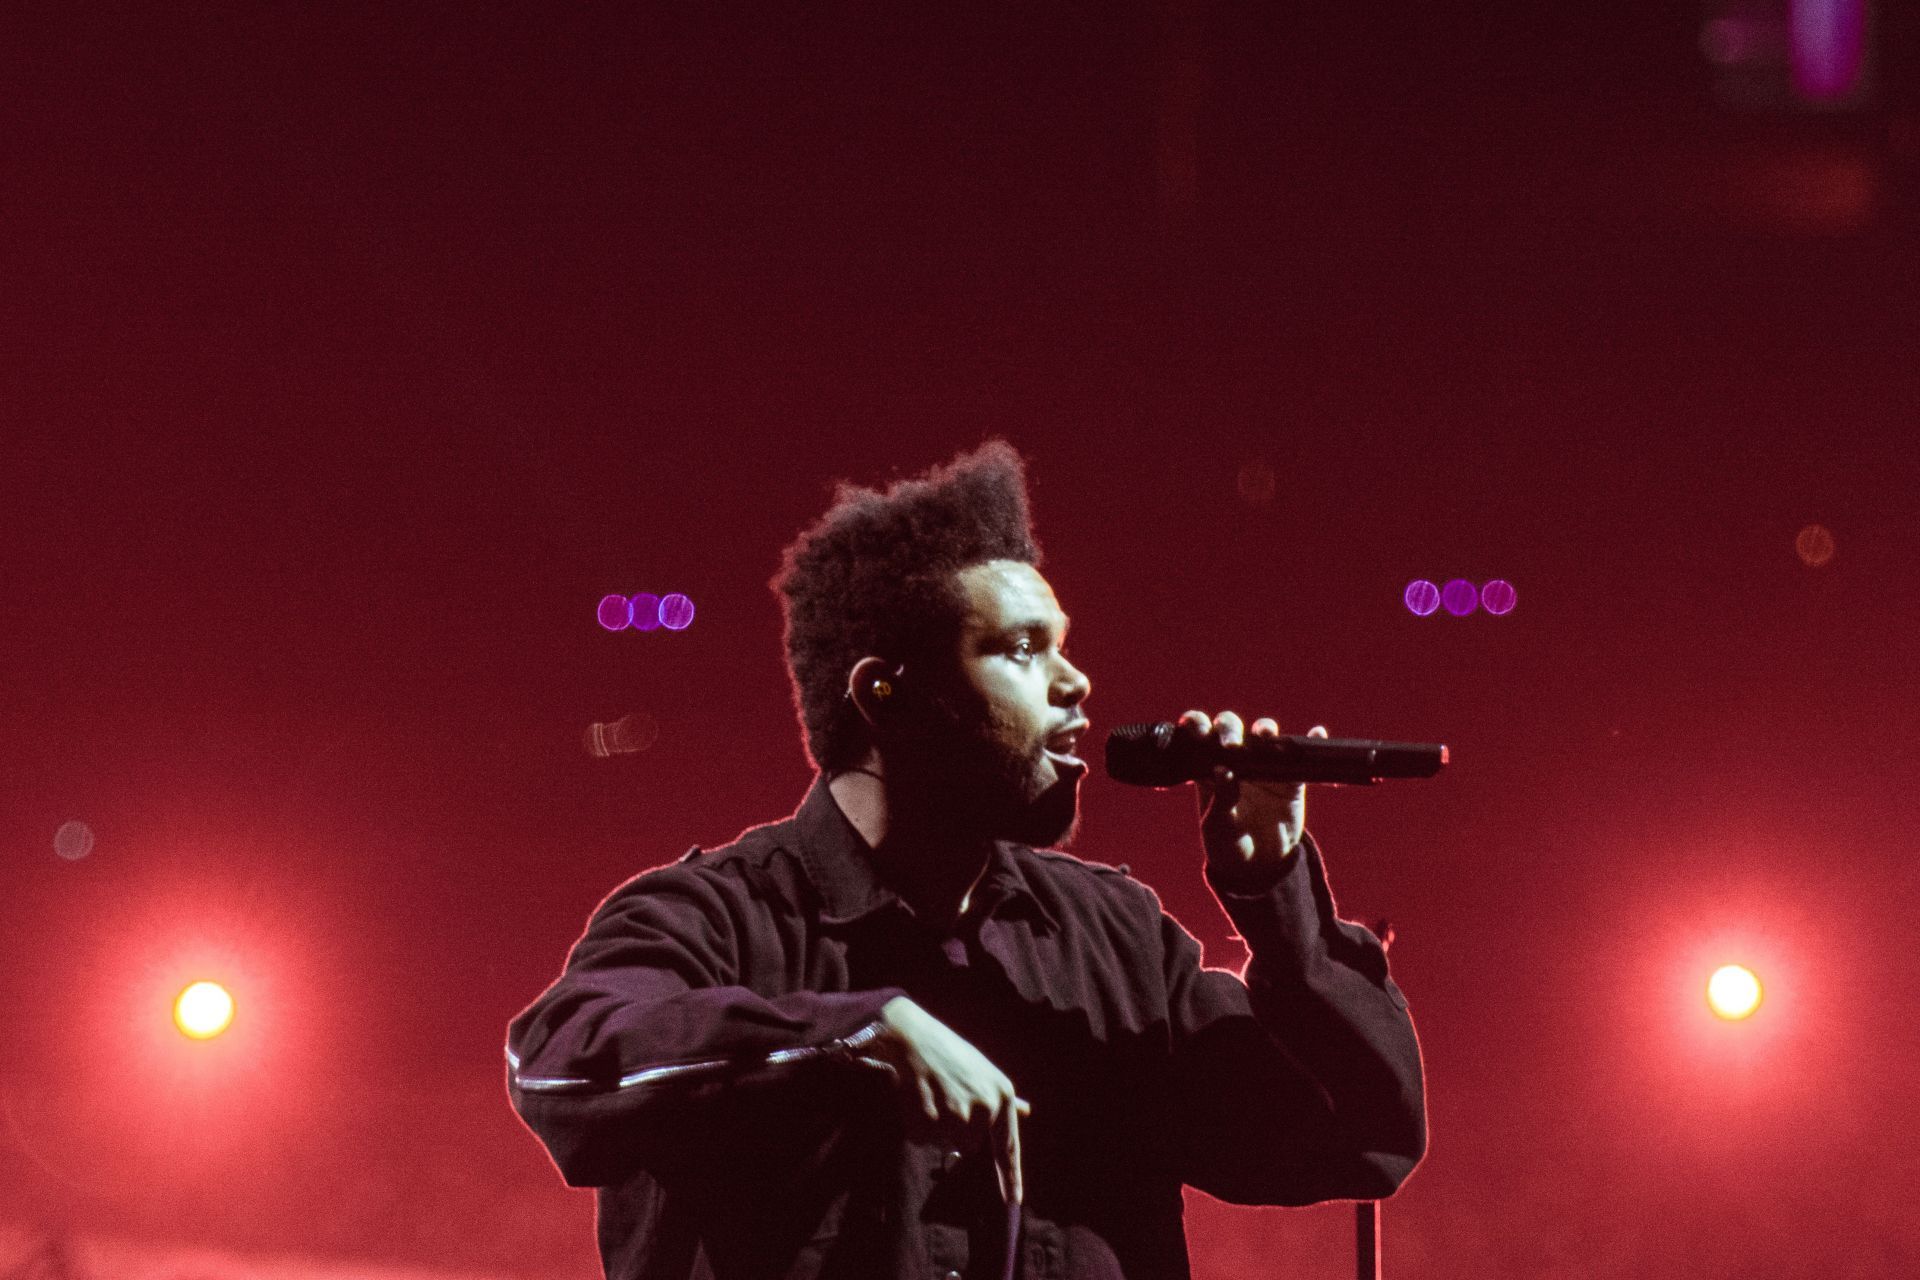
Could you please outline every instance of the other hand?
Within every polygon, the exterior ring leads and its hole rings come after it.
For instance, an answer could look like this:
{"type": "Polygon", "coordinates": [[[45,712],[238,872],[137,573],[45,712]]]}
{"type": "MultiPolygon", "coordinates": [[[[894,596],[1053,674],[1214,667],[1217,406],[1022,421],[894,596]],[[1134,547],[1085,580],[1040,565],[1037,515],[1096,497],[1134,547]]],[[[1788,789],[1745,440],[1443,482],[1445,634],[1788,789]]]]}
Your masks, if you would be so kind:
{"type": "MultiPolygon", "coordinates": [[[[1212,778],[1196,782],[1202,835],[1209,865],[1229,882],[1259,884],[1277,876],[1295,851],[1305,830],[1305,785],[1239,780],[1226,768],[1218,768],[1212,778]]],[[[1273,718],[1260,718],[1248,729],[1237,712],[1223,711],[1215,718],[1200,710],[1188,710],[1177,721],[1178,732],[1200,737],[1211,736],[1223,745],[1240,745],[1249,732],[1256,737],[1277,738],[1281,730],[1273,718]]],[[[1314,726],[1308,736],[1326,738],[1325,726],[1314,726]]]]}
{"type": "Polygon", "coordinates": [[[892,998],[881,1010],[882,1033],[869,1051],[894,1074],[912,1128],[965,1151],[991,1150],[1003,1199],[1017,1203],[1023,1198],[1018,1121],[1032,1112],[1030,1104],[1017,1096],[1013,1082],[978,1049],[908,997],[892,998]]]}

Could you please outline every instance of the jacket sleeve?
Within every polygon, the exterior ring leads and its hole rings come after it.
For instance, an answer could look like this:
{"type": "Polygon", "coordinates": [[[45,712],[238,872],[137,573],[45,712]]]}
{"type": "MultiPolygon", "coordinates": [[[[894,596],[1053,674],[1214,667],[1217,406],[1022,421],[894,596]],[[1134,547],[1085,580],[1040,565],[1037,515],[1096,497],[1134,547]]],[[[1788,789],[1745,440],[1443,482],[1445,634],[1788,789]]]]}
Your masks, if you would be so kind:
{"type": "Polygon", "coordinates": [[[508,1095],[523,1120],[543,1142],[569,1185],[605,1185],[641,1168],[664,1168],[686,1150],[701,1146],[711,1108],[746,1088],[785,1079],[815,1066],[856,1061],[864,1044],[878,1034],[878,1013],[898,989],[835,993],[781,990],[773,974],[787,967],[771,959],[792,932],[742,878],[683,864],[643,874],[616,891],[598,908],[558,979],[510,1024],[507,1046],[508,1095]]]}
{"type": "Polygon", "coordinates": [[[1426,1144],[1424,1088],[1418,1044],[1404,998],[1388,974],[1384,948],[1370,931],[1336,918],[1318,850],[1308,838],[1271,888],[1243,895],[1209,880],[1251,953],[1243,978],[1201,966],[1199,944],[1168,916],[1161,919],[1168,978],[1176,1103],[1181,1112],[1176,1141],[1182,1180],[1222,1199],[1243,1203],[1300,1205],[1324,1200],[1377,1198],[1393,1193],[1422,1158],[1426,1144]]]}

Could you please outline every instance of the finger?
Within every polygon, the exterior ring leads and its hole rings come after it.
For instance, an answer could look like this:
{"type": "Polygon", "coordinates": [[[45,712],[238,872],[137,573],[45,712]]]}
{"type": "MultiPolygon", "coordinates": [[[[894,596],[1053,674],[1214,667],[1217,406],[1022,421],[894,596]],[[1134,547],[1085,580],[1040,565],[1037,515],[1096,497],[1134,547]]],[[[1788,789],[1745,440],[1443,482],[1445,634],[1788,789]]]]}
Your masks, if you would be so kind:
{"type": "Polygon", "coordinates": [[[1000,1121],[997,1125],[998,1137],[995,1162],[996,1174],[1003,1202],[1017,1204],[1022,1202],[1024,1194],[1019,1123],[1022,1103],[1016,1099],[1016,1104],[1003,1108],[1000,1121]]]}
{"type": "Polygon", "coordinates": [[[1003,1144],[1001,1110],[989,1098],[979,1097],[974,1100],[970,1110],[960,1116],[958,1122],[949,1132],[945,1140],[956,1149],[969,1156],[977,1153],[985,1155],[999,1168],[1003,1144]]]}
{"type": "Polygon", "coordinates": [[[922,1078],[916,1080],[918,1091],[920,1096],[921,1110],[928,1122],[937,1125],[941,1119],[940,1106],[931,1082],[922,1078]]]}
{"type": "Polygon", "coordinates": [[[1270,717],[1263,717],[1256,720],[1250,727],[1249,732],[1251,736],[1265,738],[1279,737],[1279,727],[1276,720],[1270,717]]]}
{"type": "Polygon", "coordinates": [[[1238,746],[1244,741],[1245,731],[1243,721],[1237,713],[1229,710],[1221,712],[1215,719],[1214,724],[1215,736],[1223,746],[1238,746]]]}
{"type": "MultiPolygon", "coordinates": [[[[1214,730],[1214,721],[1205,711],[1190,709],[1182,714],[1176,722],[1176,730],[1182,737],[1193,740],[1211,735],[1214,730]]],[[[1223,772],[1216,769],[1213,776],[1196,779],[1195,794],[1200,813],[1204,816],[1211,804],[1223,772]]]]}
{"type": "Polygon", "coordinates": [[[1224,766],[1215,766],[1210,777],[1197,787],[1200,817],[1203,831],[1217,838],[1230,838],[1236,829],[1234,811],[1239,801],[1240,783],[1232,772],[1224,766]]]}
{"type": "Polygon", "coordinates": [[[1024,1185],[1021,1147],[1020,1114],[1017,1107],[1007,1112],[1008,1128],[1010,1139],[1010,1165],[1013,1203],[1020,1204],[1024,1199],[1024,1185]]]}
{"type": "Polygon", "coordinates": [[[855,1065],[883,1073],[894,1086],[904,1091],[905,1087],[901,1070],[895,1063],[876,1053],[857,1053],[851,1060],[855,1065]]]}

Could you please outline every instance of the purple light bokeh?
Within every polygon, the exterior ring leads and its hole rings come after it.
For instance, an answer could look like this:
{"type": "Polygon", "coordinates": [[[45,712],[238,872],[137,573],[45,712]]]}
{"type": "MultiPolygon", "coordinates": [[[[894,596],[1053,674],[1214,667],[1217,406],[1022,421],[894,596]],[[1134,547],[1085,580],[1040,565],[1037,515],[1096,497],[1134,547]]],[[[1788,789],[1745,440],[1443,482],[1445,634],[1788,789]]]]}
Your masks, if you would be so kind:
{"type": "Polygon", "coordinates": [[[1450,614],[1462,617],[1471,614],[1478,605],[1479,594],[1473,583],[1464,579],[1455,579],[1448,582],[1441,590],[1441,603],[1450,614]]]}
{"type": "Polygon", "coordinates": [[[631,600],[632,625],[636,630],[647,632],[657,629],[663,621],[661,596],[648,592],[635,593],[631,600]]]}
{"type": "Polygon", "coordinates": [[[682,631],[691,625],[694,619],[695,607],[690,598],[681,593],[672,593],[660,599],[658,606],[658,616],[660,624],[673,631],[682,631]]]}
{"type": "Polygon", "coordinates": [[[1497,616],[1502,616],[1511,612],[1517,603],[1517,593],[1513,585],[1505,580],[1495,579],[1484,584],[1480,591],[1480,602],[1488,613],[1497,616]]]}
{"type": "Polygon", "coordinates": [[[631,620],[630,606],[627,597],[617,594],[608,594],[600,600],[596,612],[597,620],[602,627],[610,631],[616,631],[626,628],[631,620]]]}
{"type": "Polygon", "coordinates": [[[1866,60],[1867,16],[1864,0],[1794,0],[1788,7],[1792,82],[1801,99],[1816,103],[1830,103],[1845,100],[1857,91],[1866,60]]]}
{"type": "Polygon", "coordinates": [[[1408,584],[1403,595],[1404,604],[1415,615],[1423,617],[1430,615],[1436,611],[1440,604],[1440,590],[1433,582],[1423,579],[1416,579],[1408,584]]]}

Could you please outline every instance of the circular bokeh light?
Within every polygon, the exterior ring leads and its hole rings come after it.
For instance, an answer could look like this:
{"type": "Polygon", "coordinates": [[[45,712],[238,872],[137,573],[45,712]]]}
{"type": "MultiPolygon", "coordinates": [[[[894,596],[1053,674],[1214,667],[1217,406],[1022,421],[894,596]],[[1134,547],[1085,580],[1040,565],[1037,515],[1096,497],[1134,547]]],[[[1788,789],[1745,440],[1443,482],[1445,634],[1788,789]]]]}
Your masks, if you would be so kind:
{"type": "Polygon", "coordinates": [[[659,600],[658,611],[659,623],[671,631],[683,631],[693,623],[696,608],[690,598],[681,593],[672,593],[659,600]]]}
{"type": "Polygon", "coordinates": [[[173,1017],[177,1028],[189,1038],[205,1040],[221,1034],[231,1025],[235,1010],[235,1003],[230,993],[217,982],[203,980],[194,982],[181,991],[174,1004],[173,1017]]]}
{"type": "Polygon", "coordinates": [[[634,595],[631,600],[631,616],[634,629],[645,632],[649,632],[658,628],[662,623],[661,598],[656,593],[642,592],[634,595]]]}
{"type": "Polygon", "coordinates": [[[1473,583],[1464,579],[1455,579],[1450,581],[1441,589],[1440,596],[1441,604],[1453,616],[1465,616],[1471,614],[1478,605],[1478,592],[1473,583]]]}
{"type": "Polygon", "coordinates": [[[608,631],[617,631],[626,628],[632,620],[631,607],[627,597],[617,594],[610,594],[603,597],[599,602],[596,613],[599,624],[608,631]]]}
{"type": "Polygon", "coordinates": [[[1716,969],[1707,983],[1707,997],[1710,1008],[1720,1018],[1731,1021],[1747,1018],[1756,1011],[1762,1000],[1762,987],[1756,975],[1744,966],[1729,964],[1716,969]]]}
{"type": "Polygon", "coordinates": [[[1818,523],[1804,526],[1796,536],[1795,547],[1798,556],[1808,567],[1822,567],[1832,559],[1836,549],[1835,541],[1830,531],[1818,523]]]}
{"type": "Polygon", "coordinates": [[[1511,612],[1517,603],[1517,593],[1512,584],[1504,580],[1496,579],[1485,583],[1480,590],[1480,602],[1488,613],[1497,616],[1502,616],[1511,612]]]}
{"type": "Polygon", "coordinates": [[[1239,470],[1236,483],[1240,497],[1250,505],[1263,506],[1272,502],[1276,492],[1277,478],[1272,466],[1261,460],[1253,460],[1244,464],[1239,470]]]}
{"type": "Polygon", "coordinates": [[[588,754],[600,758],[643,751],[651,747],[658,738],[660,730],[657,719],[643,712],[628,715],[612,722],[597,722],[588,726],[583,739],[588,754]]]}
{"type": "Polygon", "coordinates": [[[94,848],[95,836],[89,825],[75,819],[63,824],[55,832],[54,847],[57,856],[69,861],[76,861],[89,855],[94,848]]]}
{"type": "Polygon", "coordinates": [[[607,726],[606,737],[610,752],[618,753],[636,753],[650,748],[658,739],[661,727],[653,716],[642,712],[627,715],[607,726]]]}
{"type": "Polygon", "coordinates": [[[1431,615],[1439,608],[1441,591],[1433,582],[1423,579],[1418,579],[1409,583],[1403,595],[1404,604],[1415,615],[1423,617],[1431,615]]]}

